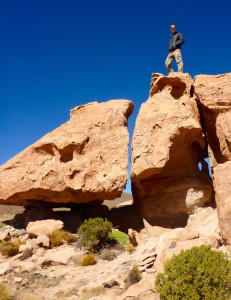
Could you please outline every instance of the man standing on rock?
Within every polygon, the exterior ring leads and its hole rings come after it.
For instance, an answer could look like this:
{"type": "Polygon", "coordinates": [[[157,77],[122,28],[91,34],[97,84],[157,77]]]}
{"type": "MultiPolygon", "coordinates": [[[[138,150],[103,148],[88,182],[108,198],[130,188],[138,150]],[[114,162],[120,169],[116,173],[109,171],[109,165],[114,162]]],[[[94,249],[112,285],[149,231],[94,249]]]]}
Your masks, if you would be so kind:
{"type": "Polygon", "coordinates": [[[182,72],[183,74],[183,63],[181,53],[181,46],[184,42],[184,39],[182,34],[178,32],[177,31],[175,23],[170,26],[172,33],[169,41],[168,48],[169,53],[165,62],[165,65],[167,69],[168,74],[173,71],[171,64],[174,59],[176,59],[176,61],[178,68],[178,72],[182,72]]]}

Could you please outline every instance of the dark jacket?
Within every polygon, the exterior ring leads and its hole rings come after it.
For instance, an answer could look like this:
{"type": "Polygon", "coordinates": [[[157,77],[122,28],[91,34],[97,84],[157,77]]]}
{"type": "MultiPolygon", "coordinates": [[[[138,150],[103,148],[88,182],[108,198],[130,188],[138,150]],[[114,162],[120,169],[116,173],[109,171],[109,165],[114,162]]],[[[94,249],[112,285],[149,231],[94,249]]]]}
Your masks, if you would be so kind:
{"type": "Polygon", "coordinates": [[[181,49],[181,45],[184,43],[184,39],[182,34],[178,32],[174,32],[173,34],[172,32],[169,42],[168,47],[168,51],[171,52],[177,49],[181,49]]]}

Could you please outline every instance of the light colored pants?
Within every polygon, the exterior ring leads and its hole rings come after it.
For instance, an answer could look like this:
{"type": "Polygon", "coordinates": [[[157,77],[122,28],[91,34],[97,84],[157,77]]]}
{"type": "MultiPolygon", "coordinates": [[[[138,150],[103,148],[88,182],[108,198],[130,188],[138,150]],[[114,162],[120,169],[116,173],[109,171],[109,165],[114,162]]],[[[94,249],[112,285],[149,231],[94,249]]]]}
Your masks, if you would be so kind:
{"type": "Polygon", "coordinates": [[[173,70],[171,64],[175,58],[176,60],[176,61],[178,68],[178,72],[182,72],[183,74],[183,63],[181,53],[181,49],[177,49],[169,53],[165,62],[165,64],[168,74],[172,72],[173,72],[173,70]]]}

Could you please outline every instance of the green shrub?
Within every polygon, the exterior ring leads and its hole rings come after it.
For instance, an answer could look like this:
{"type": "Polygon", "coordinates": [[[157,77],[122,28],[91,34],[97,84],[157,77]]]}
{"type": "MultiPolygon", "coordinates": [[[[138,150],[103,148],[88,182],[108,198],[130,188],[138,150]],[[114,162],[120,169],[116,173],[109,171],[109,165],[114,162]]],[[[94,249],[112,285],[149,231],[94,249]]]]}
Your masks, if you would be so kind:
{"type": "Polygon", "coordinates": [[[77,237],[74,235],[64,230],[56,230],[50,235],[49,236],[50,241],[52,249],[54,247],[55,247],[59,246],[63,244],[69,244],[77,241],[77,237]]]}
{"type": "Polygon", "coordinates": [[[84,255],[83,256],[81,261],[81,265],[83,266],[94,265],[96,263],[96,259],[94,254],[86,254],[84,255]]]}
{"type": "Polygon", "coordinates": [[[0,222],[0,229],[4,227],[5,225],[5,224],[0,222]]]}
{"type": "Polygon", "coordinates": [[[79,236],[79,240],[80,246],[84,246],[90,250],[98,251],[101,247],[107,243],[108,235],[112,230],[112,223],[107,221],[103,221],[105,220],[101,218],[93,218],[95,219],[90,218],[90,219],[84,221],[84,222],[79,228],[77,232],[79,236]]]}
{"type": "Polygon", "coordinates": [[[108,238],[113,241],[114,240],[124,245],[126,245],[127,241],[128,235],[118,230],[113,230],[111,231],[113,232],[109,233],[108,238]]]}
{"type": "Polygon", "coordinates": [[[9,256],[13,256],[17,254],[18,254],[20,245],[25,244],[19,239],[15,239],[11,241],[1,241],[0,244],[0,252],[4,255],[9,256]]]}
{"type": "Polygon", "coordinates": [[[137,265],[135,264],[133,264],[132,268],[129,272],[126,278],[125,279],[125,288],[127,288],[134,284],[138,283],[142,278],[142,274],[139,269],[137,265]]]}
{"type": "Polygon", "coordinates": [[[158,274],[156,281],[156,288],[163,299],[175,300],[182,299],[198,300],[202,299],[209,300],[218,299],[222,300],[231,299],[231,262],[227,259],[227,255],[219,251],[213,251],[210,246],[194,247],[188,250],[181,252],[178,256],[174,255],[172,259],[166,262],[165,267],[165,274],[158,274]]]}

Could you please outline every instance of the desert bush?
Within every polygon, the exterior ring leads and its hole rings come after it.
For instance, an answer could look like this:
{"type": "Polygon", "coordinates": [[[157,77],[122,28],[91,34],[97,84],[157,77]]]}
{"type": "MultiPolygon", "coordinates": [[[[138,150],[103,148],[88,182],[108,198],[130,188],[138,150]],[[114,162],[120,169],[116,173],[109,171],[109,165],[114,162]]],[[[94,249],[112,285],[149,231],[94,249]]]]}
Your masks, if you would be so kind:
{"type": "Polygon", "coordinates": [[[126,245],[128,237],[128,235],[118,230],[111,230],[113,231],[108,234],[108,238],[113,241],[113,240],[120,243],[124,245],[126,245]]]}
{"type": "Polygon", "coordinates": [[[0,251],[3,255],[8,256],[13,256],[17,254],[18,254],[20,245],[25,244],[19,239],[15,239],[11,241],[1,241],[0,244],[0,251]]]}
{"type": "Polygon", "coordinates": [[[5,224],[0,222],[0,229],[4,227],[5,225],[5,224]]]}
{"type": "Polygon", "coordinates": [[[96,258],[94,254],[86,254],[84,255],[83,256],[81,261],[81,265],[83,266],[94,265],[96,262],[96,258]]]}
{"type": "Polygon", "coordinates": [[[118,256],[118,252],[117,251],[105,248],[105,249],[102,250],[100,254],[100,258],[103,260],[105,260],[110,261],[114,259],[118,256]]]}
{"type": "Polygon", "coordinates": [[[132,268],[129,272],[126,278],[125,279],[125,288],[127,288],[134,284],[138,283],[142,278],[142,274],[139,269],[137,265],[135,264],[133,264],[132,268]]]}
{"type": "Polygon", "coordinates": [[[126,247],[126,251],[130,253],[134,252],[136,249],[132,244],[128,244],[126,247]]]}
{"type": "Polygon", "coordinates": [[[79,236],[79,242],[80,246],[83,246],[92,251],[99,251],[100,248],[107,243],[108,238],[108,234],[112,231],[112,223],[104,220],[103,218],[93,218],[95,219],[90,218],[90,219],[84,221],[84,222],[79,228],[77,232],[79,236]]]}
{"type": "Polygon", "coordinates": [[[74,235],[64,230],[56,230],[50,235],[49,236],[50,241],[52,249],[54,247],[61,246],[63,244],[70,244],[77,241],[77,237],[74,235]]]}
{"type": "Polygon", "coordinates": [[[9,290],[1,281],[0,283],[0,300],[9,300],[13,299],[9,290]]]}
{"type": "Polygon", "coordinates": [[[188,250],[181,252],[178,256],[174,255],[172,259],[166,262],[165,267],[165,274],[158,274],[156,281],[156,289],[160,294],[162,299],[177,300],[183,299],[198,300],[202,299],[211,300],[219,299],[222,300],[231,299],[231,262],[227,259],[227,255],[219,251],[213,251],[210,246],[194,247],[188,250]]]}

